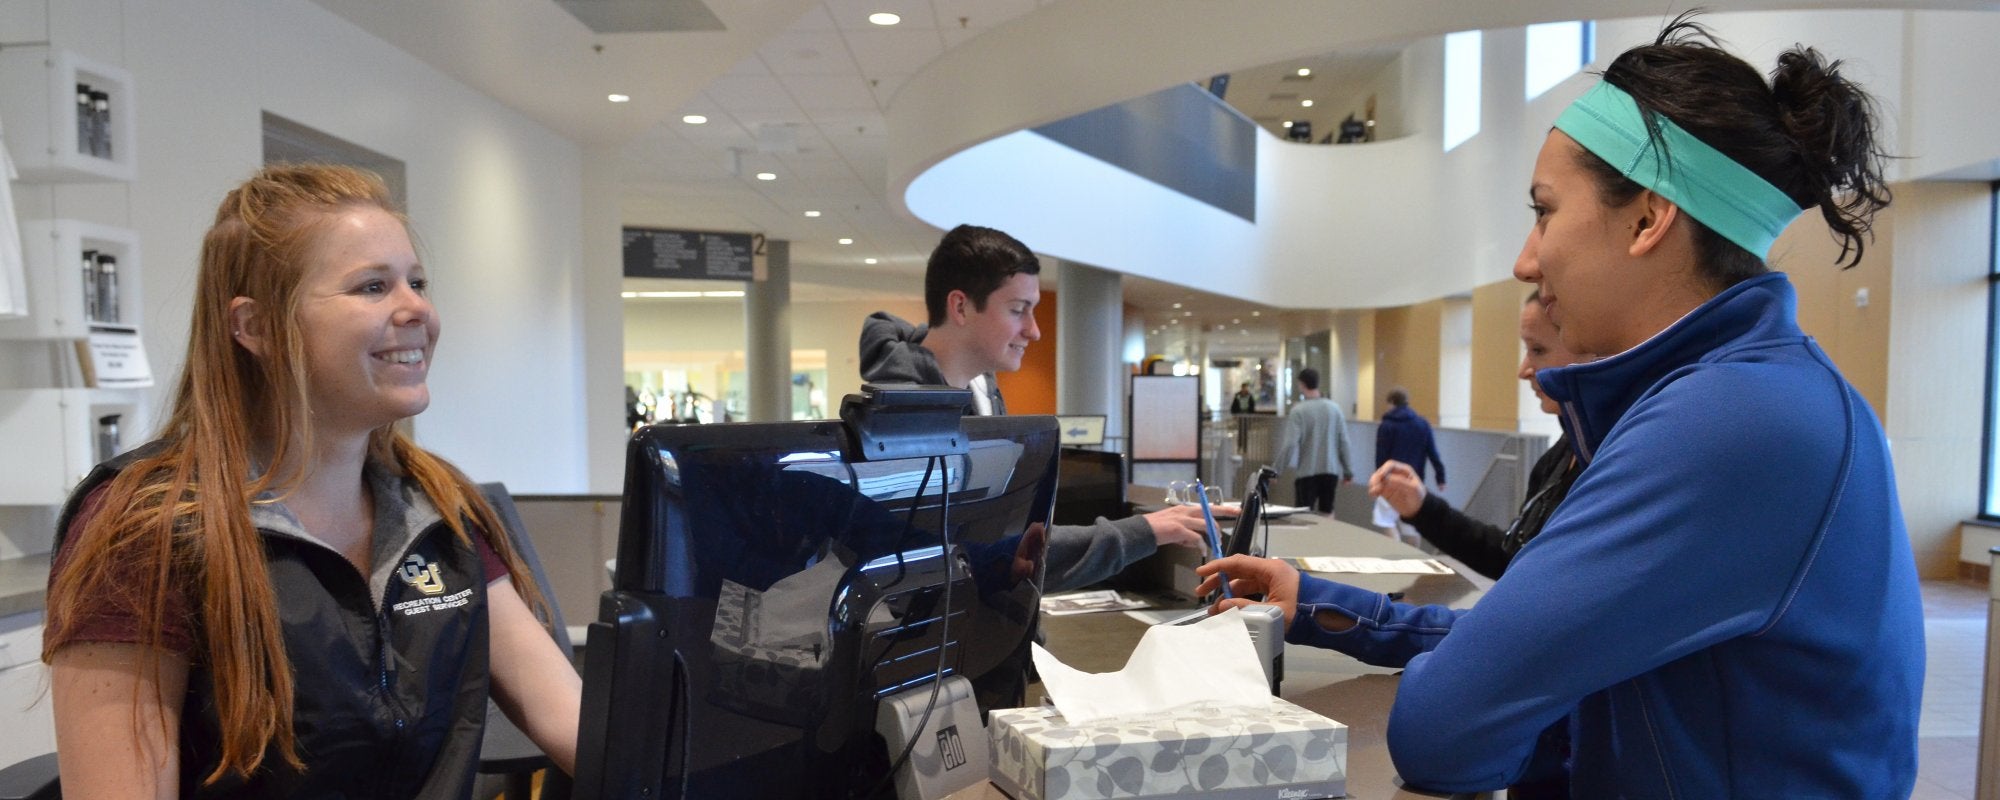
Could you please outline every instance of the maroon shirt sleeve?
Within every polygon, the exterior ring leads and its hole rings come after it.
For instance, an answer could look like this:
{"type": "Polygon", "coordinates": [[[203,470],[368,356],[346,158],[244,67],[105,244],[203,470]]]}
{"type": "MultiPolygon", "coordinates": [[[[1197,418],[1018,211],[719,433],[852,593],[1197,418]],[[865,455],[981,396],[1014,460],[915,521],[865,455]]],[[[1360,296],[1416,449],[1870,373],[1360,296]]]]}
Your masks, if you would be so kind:
{"type": "MultiPolygon", "coordinates": [[[[74,642],[124,643],[150,643],[148,632],[140,628],[138,609],[153,600],[138,594],[110,591],[88,598],[66,612],[74,616],[68,620],[57,619],[58,610],[50,609],[49,631],[59,631],[57,646],[74,642]]],[[[159,610],[160,646],[167,651],[184,656],[192,654],[195,648],[190,603],[183,586],[175,582],[168,587],[163,605],[159,610]]],[[[108,486],[100,486],[84,499],[64,536],[62,545],[52,559],[51,580],[69,566],[78,542],[89,523],[101,511],[108,486]]],[[[146,585],[140,576],[152,567],[127,550],[112,561],[108,587],[132,587],[146,585]]]]}
{"type": "Polygon", "coordinates": [[[496,581],[510,576],[504,561],[490,545],[484,536],[473,536],[481,560],[485,582],[490,584],[496,581]]]}

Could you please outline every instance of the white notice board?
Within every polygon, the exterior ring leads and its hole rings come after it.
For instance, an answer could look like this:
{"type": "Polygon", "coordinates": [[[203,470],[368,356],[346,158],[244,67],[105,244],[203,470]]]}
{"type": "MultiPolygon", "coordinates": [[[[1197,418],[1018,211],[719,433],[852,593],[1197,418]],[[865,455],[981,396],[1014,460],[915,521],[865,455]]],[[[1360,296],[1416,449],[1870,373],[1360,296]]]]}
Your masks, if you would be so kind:
{"type": "Polygon", "coordinates": [[[1131,377],[1130,412],[1127,417],[1130,428],[1131,458],[1133,462],[1156,461],[1198,462],[1200,458],[1200,381],[1199,376],[1135,375],[1131,377]]]}

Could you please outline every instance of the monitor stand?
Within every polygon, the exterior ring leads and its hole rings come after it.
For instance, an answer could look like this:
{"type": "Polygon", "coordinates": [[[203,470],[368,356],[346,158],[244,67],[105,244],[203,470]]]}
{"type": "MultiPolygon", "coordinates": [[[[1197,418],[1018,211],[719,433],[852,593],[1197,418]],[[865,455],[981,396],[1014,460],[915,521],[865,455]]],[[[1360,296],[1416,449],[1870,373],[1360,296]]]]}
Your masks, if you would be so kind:
{"type": "Polygon", "coordinates": [[[877,730],[884,738],[892,760],[908,746],[913,735],[919,739],[894,777],[899,800],[937,800],[986,780],[989,774],[989,743],[970,681],[953,674],[936,687],[936,705],[925,720],[926,707],[930,707],[934,686],[927,684],[884,698],[878,706],[877,730]]]}

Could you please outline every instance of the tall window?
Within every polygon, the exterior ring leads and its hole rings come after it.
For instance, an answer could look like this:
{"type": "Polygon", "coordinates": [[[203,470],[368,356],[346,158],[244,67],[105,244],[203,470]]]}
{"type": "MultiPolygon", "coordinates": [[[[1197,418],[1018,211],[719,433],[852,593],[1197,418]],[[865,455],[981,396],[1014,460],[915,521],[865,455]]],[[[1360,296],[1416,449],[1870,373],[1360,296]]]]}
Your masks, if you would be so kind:
{"type": "Polygon", "coordinates": [[[1532,100],[1590,64],[1594,59],[1594,21],[1570,21],[1530,25],[1526,27],[1525,80],[1525,97],[1532,100]]]}
{"type": "Polygon", "coordinates": [[[1482,32],[1475,30],[1449,34],[1445,37],[1444,68],[1444,114],[1443,149],[1448,152],[1478,133],[1481,125],[1482,32]]]}
{"type": "Polygon", "coordinates": [[[1989,254],[1989,330],[1985,427],[1985,454],[1982,479],[1984,483],[1981,506],[1981,518],[2000,519],[2000,182],[1994,182],[1993,225],[1990,236],[1992,249],[1989,254]]]}

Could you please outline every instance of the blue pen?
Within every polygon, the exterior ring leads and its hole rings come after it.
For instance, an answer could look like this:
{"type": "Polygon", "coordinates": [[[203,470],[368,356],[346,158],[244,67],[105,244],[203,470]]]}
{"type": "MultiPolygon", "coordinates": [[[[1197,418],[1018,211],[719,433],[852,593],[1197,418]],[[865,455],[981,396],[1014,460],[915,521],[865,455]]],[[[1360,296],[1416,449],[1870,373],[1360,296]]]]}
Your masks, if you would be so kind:
{"type": "MultiPolygon", "coordinates": [[[[1198,479],[1194,485],[1201,507],[1206,525],[1207,535],[1214,558],[1221,559],[1224,555],[1218,532],[1205,489],[1198,479]]],[[[1222,595],[1225,599],[1234,597],[1228,585],[1230,580],[1226,572],[1218,572],[1222,595]]]]}

